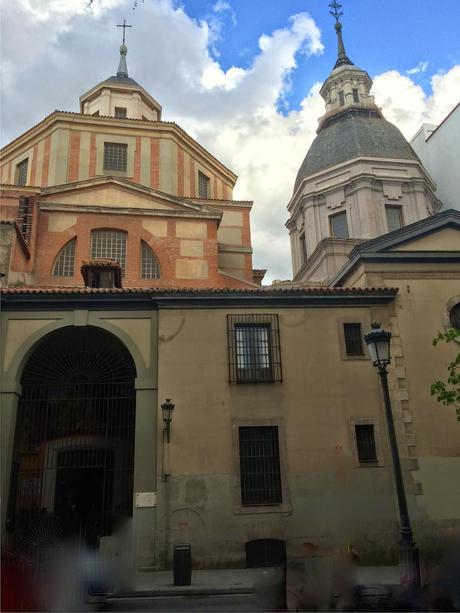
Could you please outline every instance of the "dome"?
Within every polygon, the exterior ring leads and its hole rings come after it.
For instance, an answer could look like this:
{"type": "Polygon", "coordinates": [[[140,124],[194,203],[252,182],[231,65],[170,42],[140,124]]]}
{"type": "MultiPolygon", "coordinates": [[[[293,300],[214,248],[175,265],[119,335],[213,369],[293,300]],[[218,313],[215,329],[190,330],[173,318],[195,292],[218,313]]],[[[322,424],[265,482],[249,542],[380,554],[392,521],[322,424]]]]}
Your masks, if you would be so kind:
{"type": "Polygon", "coordinates": [[[294,192],[296,191],[303,179],[321,171],[352,159],[360,157],[394,158],[401,159],[418,160],[418,157],[398,128],[384,119],[376,111],[352,109],[330,118],[324,125],[314,140],[299,170],[295,183],[294,192]]]}

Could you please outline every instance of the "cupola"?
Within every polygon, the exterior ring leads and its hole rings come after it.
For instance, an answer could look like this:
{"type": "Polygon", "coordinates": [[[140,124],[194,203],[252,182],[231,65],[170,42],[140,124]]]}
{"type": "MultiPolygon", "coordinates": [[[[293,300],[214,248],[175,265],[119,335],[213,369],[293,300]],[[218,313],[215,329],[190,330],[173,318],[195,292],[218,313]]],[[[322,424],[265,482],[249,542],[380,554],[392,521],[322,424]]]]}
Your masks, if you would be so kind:
{"type": "MultiPolygon", "coordinates": [[[[125,34],[123,34],[123,41],[120,47],[120,57],[116,74],[101,82],[80,97],[80,112],[87,115],[104,116],[152,121],[161,121],[162,107],[147,91],[128,75],[128,71],[126,58],[128,50],[125,41],[125,34]]],[[[127,26],[124,19],[123,32],[127,26]]]]}

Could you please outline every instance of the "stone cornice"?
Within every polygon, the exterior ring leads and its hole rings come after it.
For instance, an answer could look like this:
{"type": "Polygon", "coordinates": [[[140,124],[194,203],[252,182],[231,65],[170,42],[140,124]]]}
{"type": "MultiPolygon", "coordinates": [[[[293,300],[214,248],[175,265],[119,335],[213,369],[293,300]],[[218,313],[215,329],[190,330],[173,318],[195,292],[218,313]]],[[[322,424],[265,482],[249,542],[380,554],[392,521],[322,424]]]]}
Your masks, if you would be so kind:
{"type": "Polygon", "coordinates": [[[361,177],[363,177],[377,180],[414,182],[422,180],[426,181],[431,192],[434,194],[436,186],[420,161],[404,159],[382,158],[357,157],[315,174],[303,179],[300,185],[291,198],[287,206],[288,210],[290,211],[300,196],[306,197],[320,193],[326,193],[345,186],[351,181],[356,181],[361,177]],[[316,187],[305,193],[303,191],[307,182],[315,182],[315,185],[320,180],[334,181],[336,175],[354,167],[358,164],[365,163],[384,165],[389,169],[393,166],[403,166],[417,168],[422,172],[422,178],[418,177],[403,176],[399,177],[392,176],[376,175],[368,171],[360,172],[355,175],[345,178],[332,185],[325,187],[324,190],[318,190],[316,187]]]}

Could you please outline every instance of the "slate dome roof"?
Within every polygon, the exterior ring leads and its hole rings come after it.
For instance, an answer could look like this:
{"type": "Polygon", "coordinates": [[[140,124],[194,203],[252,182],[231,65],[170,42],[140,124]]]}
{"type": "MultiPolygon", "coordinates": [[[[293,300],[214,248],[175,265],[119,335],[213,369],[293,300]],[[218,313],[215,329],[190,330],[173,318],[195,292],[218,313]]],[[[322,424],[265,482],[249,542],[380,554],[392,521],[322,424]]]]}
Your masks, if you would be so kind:
{"type": "Polygon", "coordinates": [[[373,157],[418,160],[418,157],[398,128],[384,119],[376,111],[366,110],[350,109],[326,122],[314,140],[298,172],[295,183],[294,193],[303,179],[321,171],[346,161],[359,157],[373,157]]]}

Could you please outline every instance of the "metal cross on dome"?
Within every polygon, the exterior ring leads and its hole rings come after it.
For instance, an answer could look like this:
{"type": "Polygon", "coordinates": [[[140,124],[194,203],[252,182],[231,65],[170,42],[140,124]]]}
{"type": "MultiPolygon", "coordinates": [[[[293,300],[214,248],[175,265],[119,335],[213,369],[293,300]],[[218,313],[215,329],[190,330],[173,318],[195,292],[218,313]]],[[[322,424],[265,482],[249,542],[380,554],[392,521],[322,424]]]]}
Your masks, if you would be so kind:
{"type": "Polygon", "coordinates": [[[340,9],[342,8],[342,4],[338,3],[337,0],[333,0],[329,5],[329,6],[332,10],[330,12],[331,15],[335,18],[337,23],[339,23],[340,18],[343,14],[343,13],[340,9]]]}
{"type": "Polygon", "coordinates": [[[124,46],[125,42],[125,32],[126,28],[132,27],[132,25],[128,25],[127,26],[126,21],[124,18],[122,26],[121,24],[117,24],[117,27],[119,27],[123,28],[123,39],[122,43],[124,46]]]}

